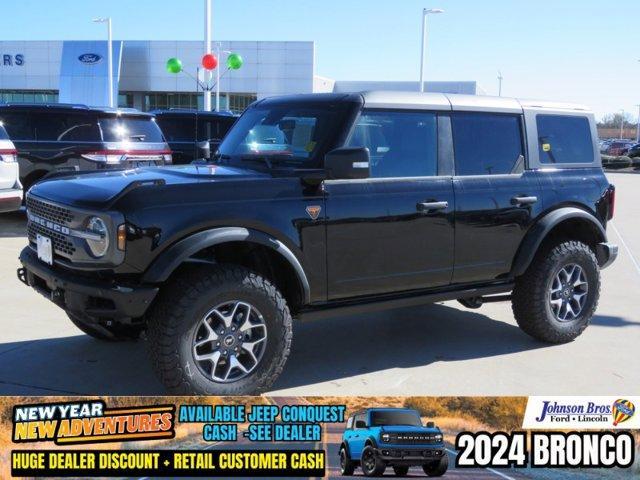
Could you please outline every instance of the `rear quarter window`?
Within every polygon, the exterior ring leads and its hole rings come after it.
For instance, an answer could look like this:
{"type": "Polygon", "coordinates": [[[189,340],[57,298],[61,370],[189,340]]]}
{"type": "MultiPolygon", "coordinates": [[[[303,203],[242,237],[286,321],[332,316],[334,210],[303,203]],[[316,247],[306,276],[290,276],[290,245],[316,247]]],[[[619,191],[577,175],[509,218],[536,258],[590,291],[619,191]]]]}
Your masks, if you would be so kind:
{"type": "Polygon", "coordinates": [[[124,117],[103,117],[99,119],[100,127],[102,131],[102,137],[105,142],[146,142],[161,143],[165,141],[161,130],[152,117],[124,117]]]}
{"type": "Polygon", "coordinates": [[[164,116],[160,117],[157,117],[156,121],[165,137],[167,141],[174,142],[184,141],[187,142],[191,142],[195,141],[196,133],[196,126],[195,117],[181,117],[164,116]]]}
{"type": "Polygon", "coordinates": [[[30,141],[35,140],[35,132],[31,114],[24,112],[16,112],[8,113],[0,112],[0,120],[9,136],[14,141],[30,141]]]}
{"type": "Polygon", "coordinates": [[[0,123],[0,140],[5,140],[9,139],[9,137],[1,122],[0,123]]]}
{"type": "Polygon", "coordinates": [[[536,119],[538,134],[539,153],[540,163],[549,164],[594,163],[594,150],[589,121],[586,117],[562,115],[537,115],[536,119]]]}

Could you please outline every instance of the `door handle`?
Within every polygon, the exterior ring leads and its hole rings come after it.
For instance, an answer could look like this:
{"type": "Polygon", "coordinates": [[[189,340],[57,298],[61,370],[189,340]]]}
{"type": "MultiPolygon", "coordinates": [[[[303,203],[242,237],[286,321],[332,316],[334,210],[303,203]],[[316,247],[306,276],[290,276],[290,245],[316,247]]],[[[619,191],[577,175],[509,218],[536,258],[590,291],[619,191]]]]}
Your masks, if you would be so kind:
{"type": "Polygon", "coordinates": [[[435,201],[433,202],[421,202],[416,205],[416,209],[420,212],[427,213],[433,211],[442,210],[447,209],[449,205],[447,201],[435,201]]]}
{"type": "Polygon", "coordinates": [[[530,205],[536,203],[538,200],[537,196],[516,196],[511,199],[511,204],[517,206],[530,205]]]}

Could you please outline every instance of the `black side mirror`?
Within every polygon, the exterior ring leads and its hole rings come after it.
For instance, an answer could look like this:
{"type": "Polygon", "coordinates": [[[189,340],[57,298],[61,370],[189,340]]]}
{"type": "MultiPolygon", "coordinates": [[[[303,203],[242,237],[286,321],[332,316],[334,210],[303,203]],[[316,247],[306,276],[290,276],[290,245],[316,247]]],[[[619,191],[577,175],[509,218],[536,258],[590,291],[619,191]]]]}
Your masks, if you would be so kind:
{"type": "Polygon", "coordinates": [[[431,429],[435,428],[435,423],[433,421],[429,421],[428,423],[427,421],[426,427],[431,429]]]}
{"type": "Polygon", "coordinates": [[[325,156],[325,167],[332,179],[360,179],[369,177],[369,150],[364,147],[343,147],[328,152],[325,156]]]}
{"type": "Polygon", "coordinates": [[[357,420],[355,423],[355,428],[359,429],[363,429],[366,428],[366,422],[362,420],[357,420]]]}

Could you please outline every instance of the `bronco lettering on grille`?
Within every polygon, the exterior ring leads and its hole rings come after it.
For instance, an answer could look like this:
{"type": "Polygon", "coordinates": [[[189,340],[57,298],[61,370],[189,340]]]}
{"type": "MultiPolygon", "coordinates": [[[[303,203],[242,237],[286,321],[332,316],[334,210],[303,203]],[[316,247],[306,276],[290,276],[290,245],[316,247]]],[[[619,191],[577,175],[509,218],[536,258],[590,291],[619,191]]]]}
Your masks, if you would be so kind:
{"type": "Polygon", "coordinates": [[[29,212],[28,215],[28,219],[32,222],[42,226],[50,230],[61,233],[66,235],[70,235],[70,228],[55,223],[45,219],[37,216],[29,212]]]}

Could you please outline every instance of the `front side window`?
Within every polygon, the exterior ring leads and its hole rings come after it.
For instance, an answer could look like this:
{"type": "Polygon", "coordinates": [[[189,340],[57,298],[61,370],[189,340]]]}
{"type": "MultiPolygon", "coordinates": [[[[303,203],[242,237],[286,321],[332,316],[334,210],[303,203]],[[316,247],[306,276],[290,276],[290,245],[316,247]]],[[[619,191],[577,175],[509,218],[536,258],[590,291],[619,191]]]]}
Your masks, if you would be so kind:
{"type": "Polygon", "coordinates": [[[523,143],[521,125],[521,116],[489,113],[455,113],[452,117],[452,129],[454,145],[456,175],[490,175],[515,173],[523,164],[523,143]]]}
{"type": "Polygon", "coordinates": [[[404,426],[422,426],[420,417],[416,413],[408,411],[373,411],[371,414],[371,426],[384,426],[388,425],[397,426],[401,425],[404,426]]]}
{"type": "Polygon", "coordinates": [[[547,164],[586,163],[592,163],[594,159],[594,150],[589,122],[586,117],[562,115],[537,115],[536,120],[538,132],[539,154],[540,162],[547,164]]]}
{"type": "Polygon", "coordinates": [[[358,120],[348,141],[347,146],[368,148],[370,155],[370,166],[371,178],[399,177],[432,176],[437,175],[437,116],[432,113],[410,112],[364,111],[358,120]]]}

